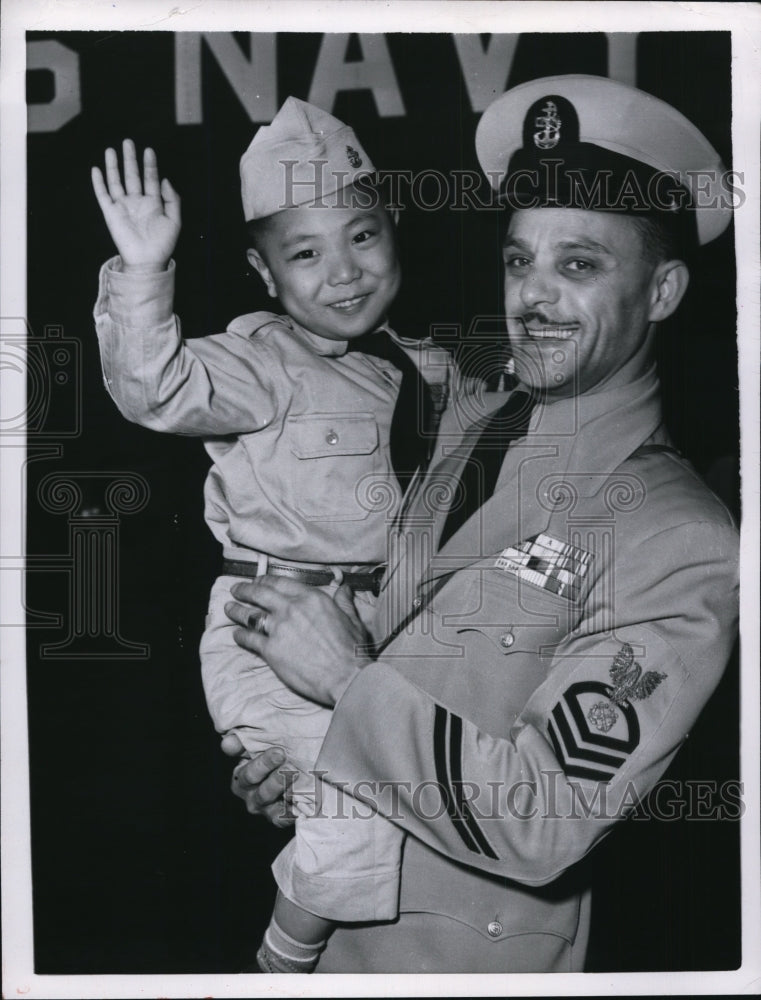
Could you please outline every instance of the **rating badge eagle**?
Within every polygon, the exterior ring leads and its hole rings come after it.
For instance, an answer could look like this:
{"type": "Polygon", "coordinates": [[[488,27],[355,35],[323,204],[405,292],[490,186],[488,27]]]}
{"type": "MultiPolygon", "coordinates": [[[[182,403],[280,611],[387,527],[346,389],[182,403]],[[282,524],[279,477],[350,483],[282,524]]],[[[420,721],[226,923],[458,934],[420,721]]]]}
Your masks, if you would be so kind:
{"type": "Polygon", "coordinates": [[[614,705],[622,706],[631,700],[642,700],[648,697],[668,675],[657,671],[644,671],[640,664],[635,661],[632,646],[625,642],[614,658],[609,671],[613,686],[608,688],[607,696],[608,700],[595,703],[588,712],[587,719],[595,728],[602,732],[608,732],[619,718],[614,705]]]}

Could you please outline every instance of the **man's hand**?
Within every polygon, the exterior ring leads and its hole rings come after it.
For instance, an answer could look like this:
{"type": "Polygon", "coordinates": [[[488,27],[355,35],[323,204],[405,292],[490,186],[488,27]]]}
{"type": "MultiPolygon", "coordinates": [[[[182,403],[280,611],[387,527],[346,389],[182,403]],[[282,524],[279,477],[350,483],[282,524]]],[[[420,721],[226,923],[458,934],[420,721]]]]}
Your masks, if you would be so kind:
{"type": "Polygon", "coordinates": [[[368,655],[369,637],[357,615],[349,588],[341,585],[332,598],[322,591],[284,577],[263,576],[253,581],[237,583],[231,590],[238,603],[230,602],[224,607],[228,616],[241,627],[234,632],[235,641],[242,647],[258,654],[288,687],[315,702],[333,707],[359,668],[371,661],[368,655]]]}
{"type": "MultiPolygon", "coordinates": [[[[249,813],[263,816],[276,827],[285,828],[294,824],[295,817],[290,798],[289,789],[293,773],[278,770],[286,761],[285,753],[281,749],[271,748],[238,765],[233,773],[231,788],[234,794],[243,800],[249,813]]],[[[230,756],[239,756],[244,747],[234,734],[227,734],[222,741],[222,750],[230,756]]]]}
{"type": "Polygon", "coordinates": [[[124,185],[121,180],[116,151],[109,147],[105,153],[105,181],[99,167],[92,167],[92,184],[106,223],[122,259],[124,272],[150,273],[165,270],[176,244],[181,225],[180,199],[167,179],[159,181],[156,157],[153,149],[145,148],[143,159],[143,179],[141,180],[134,143],[126,138],[123,143],[124,185]]]}

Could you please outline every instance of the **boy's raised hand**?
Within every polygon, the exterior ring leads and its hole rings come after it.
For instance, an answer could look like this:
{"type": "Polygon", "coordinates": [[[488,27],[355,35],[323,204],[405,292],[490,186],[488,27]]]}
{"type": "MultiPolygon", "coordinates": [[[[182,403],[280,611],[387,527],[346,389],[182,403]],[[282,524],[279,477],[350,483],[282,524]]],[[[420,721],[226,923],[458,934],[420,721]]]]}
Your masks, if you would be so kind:
{"type": "Polygon", "coordinates": [[[124,271],[156,272],[165,269],[173,252],[181,228],[180,199],[167,179],[160,181],[155,153],[148,147],[144,152],[142,181],[138,165],[134,143],[127,138],[123,143],[124,181],[122,185],[116,151],[110,147],[105,153],[105,180],[99,168],[92,168],[93,188],[107,225],[122,260],[124,271]]]}

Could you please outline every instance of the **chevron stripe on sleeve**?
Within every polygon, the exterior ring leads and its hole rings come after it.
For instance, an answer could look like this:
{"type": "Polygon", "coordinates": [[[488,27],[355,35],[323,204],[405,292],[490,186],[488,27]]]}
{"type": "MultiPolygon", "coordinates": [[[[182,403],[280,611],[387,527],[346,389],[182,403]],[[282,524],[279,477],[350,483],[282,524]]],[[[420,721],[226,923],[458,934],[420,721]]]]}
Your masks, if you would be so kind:
{"type": "Polygon", "coordinates": [[[461,717],[446,710],[441,705],[435,705],[433,740],[433,752],[437,779],[443,800],[456,831],[469,851],[493,859],[498,857],[488,841],[471,810],[463,794],[462,761],[463,722],[461,717]]]}

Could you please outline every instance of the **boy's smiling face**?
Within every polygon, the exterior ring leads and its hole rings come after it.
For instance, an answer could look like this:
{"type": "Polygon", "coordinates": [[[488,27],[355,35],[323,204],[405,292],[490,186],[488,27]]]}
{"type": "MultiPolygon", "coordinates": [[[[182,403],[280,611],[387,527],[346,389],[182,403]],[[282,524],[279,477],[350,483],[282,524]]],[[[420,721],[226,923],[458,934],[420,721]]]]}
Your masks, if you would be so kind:
{"type": "Polygon", "coordinates": [[[330,207],[307,205],[284,210],[268,218],[257,241],[257,249],[248,249],[248,260],[264,279],[270,295],[279,299],[287,313],[298,323],[313,333],[331,340],[349,340],[372,331],[383,321],[399,287],[401,276],[396,251],[393,224],[383,208],[330,207]]]}

